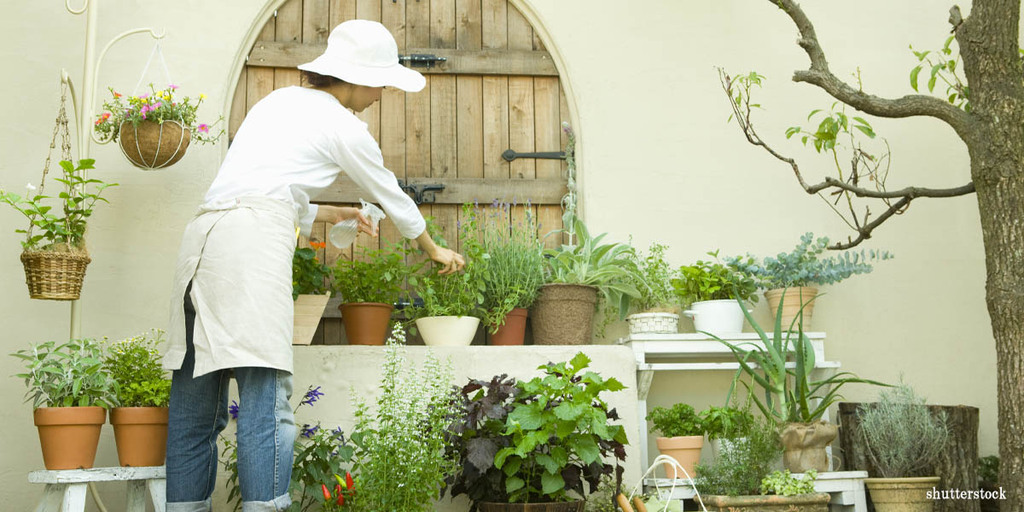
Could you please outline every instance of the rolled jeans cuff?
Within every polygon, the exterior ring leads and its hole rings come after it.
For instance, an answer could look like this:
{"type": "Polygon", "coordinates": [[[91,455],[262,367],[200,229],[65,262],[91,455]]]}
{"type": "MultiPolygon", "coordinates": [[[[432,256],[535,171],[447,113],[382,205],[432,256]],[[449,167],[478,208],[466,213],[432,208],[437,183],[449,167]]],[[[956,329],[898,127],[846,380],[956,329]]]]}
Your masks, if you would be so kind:
{"type": "MultiPolygon", "coordinates": [[[[250,501],[242,503],[242,512],[277,512],[286,510],[292,502],[291,498],[288,494],[284,494],[271,501],[262,502],[250,501]]],[[[169,509],[167,512],[171,512],[169,509]]]]}
{"type": "Polygon", "coordinates": [[[212,498],[209,498],[204,501],[188,502],[170,502],[166,503],[165,512],[208,512],[212,511],[212,498]]]}

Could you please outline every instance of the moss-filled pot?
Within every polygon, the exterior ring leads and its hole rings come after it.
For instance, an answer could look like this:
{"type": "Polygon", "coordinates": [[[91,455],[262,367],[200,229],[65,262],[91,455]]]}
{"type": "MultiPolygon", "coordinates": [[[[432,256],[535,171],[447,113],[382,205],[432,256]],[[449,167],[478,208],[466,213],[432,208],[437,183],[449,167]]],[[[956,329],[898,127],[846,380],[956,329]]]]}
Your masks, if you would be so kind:
{"type": "Polygon", "coordinates": [[[826,493],[817,493],[793,496],[763,495],[728,496],[710,495],[701,497],[709,512],[828,512],[828,506],[830,499],[830,495],[826,493]]]}
{"type": "Polygon", "coordinates": [[[135,125],[126,121],[119,127],[119,145],[127,159],[135,166],[145,170],[158,169],[172,165],[180,160],[185,154],[191,139],[191,133],[189,129],[176,121],[165,121],[161,123],[150,121],[143,121],[135,125]]]}
{"type": "Polygon", "coordinates": [[[482,502],[478,504],[480,512],[584,512],[585,501],[577,500],[579,501],[547,503],[494,503],[482,502]]]}
{"type": "Polygon", "coordinates": [[[582,345],[592,343],[593,320],[598,291],[598,287],[581,285],[559,283],[542,285],[532,310],[534,343],[538,345],[582,345]]]}

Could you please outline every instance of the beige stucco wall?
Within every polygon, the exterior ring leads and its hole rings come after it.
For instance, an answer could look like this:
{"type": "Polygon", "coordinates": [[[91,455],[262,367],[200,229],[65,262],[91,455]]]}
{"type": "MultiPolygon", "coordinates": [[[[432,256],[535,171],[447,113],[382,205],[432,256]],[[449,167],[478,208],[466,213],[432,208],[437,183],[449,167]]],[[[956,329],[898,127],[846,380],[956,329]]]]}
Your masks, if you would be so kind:
{"type": "MultiPolygon", "coordinates": [[[[729,112],[714,66],[736,73],[755,69],[769,78],[760,97],[766,108],[757,122],[763,136],[794,155],[810,157],[812,153],[782,139],[784,128],[802,122],[810,109],[826,107],[832,102],[813,87],[790,83],[791,71],[807,66],[791,22],[765,0],[732,0],[701,3],[672,0],[524,0],[558,54],[573,95],[585,216],[591,229],[645,247],[654,240],[669,244],[673,264],[689,263],[715,248],[727,253],[769,254],[790,248],[805,230],[840,238],[846,233],[821,200],[800,193],[788,169],[745,142],[735,125],[725,123],[729,112]]],[[[891,381],[901,373],[934,403],[980,406],[982,454],[996,450],[995,355],[985,306],[983,252],[974,196],[947,200],[922,200],[875,235],[868,247],[891,249],[898,258],[880,265],[875,272],[829,288],[815,310],[815,328],[828,331],[828,356],[861,375],[891,381]]],[[[98,208],[90,229],[91,264],[83,297],[83,335],[116,338],[166,324],[169,283],[180,233],[217,169],[222,147],[198,147],[170,170],[146,174],[129,166],[112,146],[92,149],[101,178],[122,184],[109,194],[113,206],[98,208]]],[[[38,179],[56,108],[59,68],[64,67],[80,82],[85,19],[67,14],[60,1],[5,2],[0,24],[0,59],[6,70],[0,104],[0,185],[17,190],[38,179]]],[[[93,0],[99,4],[98,46],[126,29],[149,25],[168,32],[162,44],[172,76],[186,94],[207,93],[206,117],[216,117],[229,101],[236,53],[267,2],[239,1],[112,2],[93,0]]],[[[906,47],[936,48],[948,34],[946,6],[927,1],[835,3],[804,1],[837,76],[847,78],[859,68],[866,89],[885,97],[907,94],[908,71],[916,62],[906,47]]],[[[67,337],[69,309],[66,304],[28,300],[18,259],[20,218],[7,208],[0,210],[0,307],[2,318],[1,353],[14,352],[30,342],[67,337]]],[[[889,138],[895,151],[892,184],[960,185],[968,180],[967,153],[951,131],[933,120],[874,121],[876,130],[889,138]]],[[[25,471],[42,467],[29,406],[21,404],[22,385],[8,376],[19,371],[13,358],[0,357],[1,403],[9,411],[0,422],[0,489],[10,510],[29,509],[42,491],[25,483],[25,471]]],[[[699,407],[722,402],[728,375],[658,375],[652,389],[652,406],[687,400],[699,407]]],[[[152,47],[143,35],[115,46],[100,73],[100,85],[131,90],[152,47]]],[[[97,466],[116,463],[110,430],[102,437],[97,466]]],[[[851,387],[846,394],[850,400],[871,399],[874,390],[851,387]]],[[[105,499],[116,508],[119,492],[105,491],[105,499]]],[[[154,72],[146,80],[162,81],[154,72]]]]}

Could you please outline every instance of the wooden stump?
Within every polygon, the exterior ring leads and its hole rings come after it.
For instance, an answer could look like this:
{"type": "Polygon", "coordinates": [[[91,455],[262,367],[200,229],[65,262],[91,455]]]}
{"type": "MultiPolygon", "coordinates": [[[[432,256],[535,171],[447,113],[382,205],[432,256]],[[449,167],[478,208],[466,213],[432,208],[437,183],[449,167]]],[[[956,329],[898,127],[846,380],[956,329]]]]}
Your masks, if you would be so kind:
{"type": "MultiPolygon", "coordinates": [[[[979,411],[977,407],[961,406],[942,406],[928,405],[933,415],[945,411],[950,434],[949,444],[931,468],[926,468],[914,474],[904,476],[939,476],[941,480],[940,489],[979,490],[978,471],[978,445],[979,411]]],[[[841,402],[839,406],[840,444],[844,470],[866,470],[871,478],[880,476],[871,462],[863,439],[860,433],[860,422],[856,412],[860,406],[872,406],[868,404],[841,402]]],[[[935,502],[934,512],[980,512],[980,500],[939,500],[935,502]]]]}

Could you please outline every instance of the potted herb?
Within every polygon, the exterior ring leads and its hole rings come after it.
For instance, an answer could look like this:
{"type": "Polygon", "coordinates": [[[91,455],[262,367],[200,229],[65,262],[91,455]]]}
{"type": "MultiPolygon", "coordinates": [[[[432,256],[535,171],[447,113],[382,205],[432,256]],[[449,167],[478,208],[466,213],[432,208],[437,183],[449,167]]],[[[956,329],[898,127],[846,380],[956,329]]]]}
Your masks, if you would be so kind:
{"type": "Polygon", "coordinates": [[[717,407],[713,406],[701,412],[699,416],[704,429],[705,434],[712,445],[714,453],[720,453],[722,444],[728,444],[733,440],[747,436],[754,427],[756,418],[750,413],[749,406],[743,409],[730,406],[717,407]]]}
{"type": "Polygon", "coordinates": [[[406,264],[407,251],[402,245],[392,244],[380,249],[363,249],[360,255],[351,260],[339,259],[333,269],[333,281],[332,288],[344,301],[339,307],[349,344],[362,345],[383,345],[388,332],[388,328],[395,305],[405,293],[403,286],[412,269],[406,264]]]}
{"type": "Polygon", "coordinates": [[[634,253],[632,258],[637,271],[633,284],[640,295],[631,302],[631,309],[637,312],[626,317],[631,334],[652,333],[678,333],[678,304],[671,283],[676,274],[665,259],[666,246],[656,242],[651,244],[647,255],[643,256],[639,253],[634,253]]]}
{"type": "Polygon", "coordinates": [[[192,139],[200,143],[215,143],[223,130],[215,134],[210,133],[211,125],[197,122],[197,111],[206,95],[200,94],[197,100],[187,97],[174,97],[178,86],[172,84],[161,90],[157,90],[150,84],[150,93],[127,97],[109,87],[112,97],[103,104],[103,112],[96,117],[94,129],[101,142],[115,141],[119,143],[123,153],[133,165],[146,170],[158,169],[172,165],[183,157],[192,139]]]}
{"type": "Polygon", "coordinates": [[[632,300],[640,295],[634,284],[636,269],[632,259],[633,250],[629,245],[620,243],[601,243],[606,234],[591,237],[583,221],[567,213],[563,218],[563,225],[574,225],[575,243],[562,245],[558,248],[546,250],[545,283],[541,288],[533,312],[533,334],[535,344],[564,344],[575,345],[592,343],[594,313],[600,291],[610,312],[617,312],[620,319],[624,319],[632,300]]]}
{"type": "Polygon", "coordinates": [[[781,428],[780,436],[784,447],[783,461],[786,468],[797,473],[812,469],[825,472],[829,469],[826,448],[838,435],[836,426],[821,419],[828,407],[842,398],[839,392],[843,385],[854,383],[885,385],[879,382],[860,378],[850,372],[840,372],[819,380],[812,377],[816,364],[816,357],[810,340],[804,332],[798,316],[795,331],[783,327],[781,309],[776,312],[774,331],[769,337],[744,308],[742,312],[759,337],[759,341],[734,344],[712,335],[732,351],[740,366],[734,377],[733,386],[739,381],[746,387],[755,404],[765,417],[774,420],[781,428]],[[793,368],[787,368],[784,363],[789,359],[792,354],[793,368]],[[739,379],[744,375],[750,376],[750,382],[739,379]]]}
{"type": "Polygon", "coordinates": [[[813,484],[817,474],[811,469],[802,478],[797,478],[788,471],[773,471],[772,468],[782,450],[774,423],[769,421],[757,421],[745,436],[723,446],[713,464],[698,466],[699,477],[696,481],[696,490],[701,493],[703,503],[710,512],[762,512],[766,511],[795,512],[827,512],[830,496],[826,493],[815,493],[813,484]]]}
{"type": "Polygon", "coordinates": [[[664,463],[666,478],[693,478],[696,474],[696,466],[699,461],[704,439],[705,429],[702,419],[688,403],[676,403],[670,408],[654,407],[646,419],[652,422],[652,432],[659,432],[663,435],[656,439],[657,446],[661,454],[669,456],[676,460],[682,467],[685,472],[680,472],[676,466],[670,463],[664,463]]]}
{"type": "Polygon", "coordinates": [[[324,249],[326,244],[322,242],[310,241],[308,247],[297,248],[293,256],[293,293],[294,309],[293,332],[293,345],[309,345],[318,327],[330,296],[326,282],[326,278],[329,274],[329,268],[321,262],[316,251],[324,249]]]}
{"type": "Polygon", "coordinates": [[[171,383],[161,366],[162,355],[157,349],[157,345],[162,342],[163,332],[154,329],[151,333],[130,337],[108,346],[103,359],[103,370],[115,381],[118,406],[110,410],[110,422],[113,427],[119,461],[122,466],[160,466],[164,464],[168,423],[168,408],[171,383]]]}
{"type": "Polygon", "coordinates": [[[525,218],[519,222],[508,220],[512,205],[496,202],[492,206],[492,213],[487,216],[481,229],[482,248],[487,260],[487,270],[482,275],[484,286],[483,303],[484,315],[483,322],[491,335],[490,345],[523,345],[528,309],[532,305],[543,282],[543,246],[536,234],[537,228],[528,204],[525,209],[525,218]]]}
{"type": "Polygon", "coordinates": [[[81,339],[59,344],[53,341],[33,345],[28,349],[21,350],[11,355],[22,360],[25,371],[14,376],[24,379],[27,388],[26,401],[32,401],[34,409],[34,422],[38,429],[45,467],[49,470],[91,468],[94,461],[101,428],[106,419],[106,409],[117,404],[113,379],[103,370],[102,349],[94,339],[81,339]]]}
{"type": "Polygon", "coordinates": [[[82,159],[75,165],[69,160],[61,160],[62,177],[55,180],[65,185],[60,195],[60,209],[62,216],[51,213],[53,206],[45,204],[51,197],[43,194],[46,172],[38,189],[32,185],[28,185],[25,197],[0,188],[0,202],[6,203],[30,220],[28,228],[15,230],[25,235],[21,257],[31,298],[53,300],[78,300],[87,265],[91,261],[84,241],[87,219],[91,216],[96,202],[108,202],[102,195],[105,189],[118,185],[108,184],[99,179],[86,177],[87,171],[94,169],[94,159],[82,159]]]}
{"type": "MultiPolygon", "coordinates": [[[[751,275],[740,270],[735,266],[714,261],[698,261],[692,265],[679,267],[679,277],[670,281],[680,302],[690,304],[690,308],[683,315],[693,318],[695,330],[720,335],[739,333],[743,331],[743,314],[741,304],[736,299],[747,301],[756,301],[757,284],[751,275]]],[[[713,257],[718,258],[718,251],[707,253],[713,257]]]]}
{"type": "Polygon", "coordinates": [[[582,512],[587,494],[596,490],[603,476],[612,475],[621,478],[621,463],[625,458],[626,433],[623,426],[611,423],[619,417],[601,397],[602,393],[623,390],[624,386],[614,378],[605,379],[586,369],[591,361],[585,354],[579,353],[568,362],[550,363],[540,367],[544,375],[524,382],[497,375],[489,381],[472,380],[461,389],[462,414],[450,430],[456,435],[448,451],[456,456],[458,470],[445,481],[453,497],[466,493],[471,502],[471,512],[517,511],[552,512],[582,512]],[[614,458],[615,467],[605,461],[614,458]]]}
{"type": "MultiPolygon", "coordinates": [[[[411,315],[414,319],[415,325],[425,344],[433,346],[463,346],[472,344],[481,320],[485,315],[483,307],[486,289],[485,279],[490,267],[481,243],[475,235],[478,231],[478,218],[471,205],[464,205],[460,222],[460,251],[468,263],[462,272],[442,275],[438,266],[423,267],[423,272],[410,276],[409,283],[422,301],[422,306],[412,308],[411,315]]],[[[446,246],[445,240],[435,240],[442,247],[446,246]]]]}
{"type": "Polygon", "coordinates": [[[929,468],[946,447],[949,435],[944,412],[933,415],[923,398],[918,397],[909,385],[902,383],[892,388],[881,391],[878,402],[858,410],[860,432],[871,460],[880,477],[866,479],[865,483],[877,512],[895,512],[916,509],[925,505],[929,508],[934,500],[926,495],[941,481],[938,476],[920,477],[909,477],[918,471],[929,468]]]}
{"type": "Polygon", "coordinates": [[[834,256],[822,257],[829,244],[828,237],[820,237],[815,240],[812,233],[808,232],[801,236],[800,241],[792,251],[779,253],[776,257],[766,257],[759,261],[752,256],[727,258],[728,263],[758,279],[761,287],[766,289],[765,294],[772,317],[781,304],[783,311],[783,325],[791,327],[802,310],[804,327],[810,326],[818,286],[836,283],[857,274],[869,273],[873,268],[869,262],[891,259],[892,255],[886,251],[847,251],[834,256]]]}

